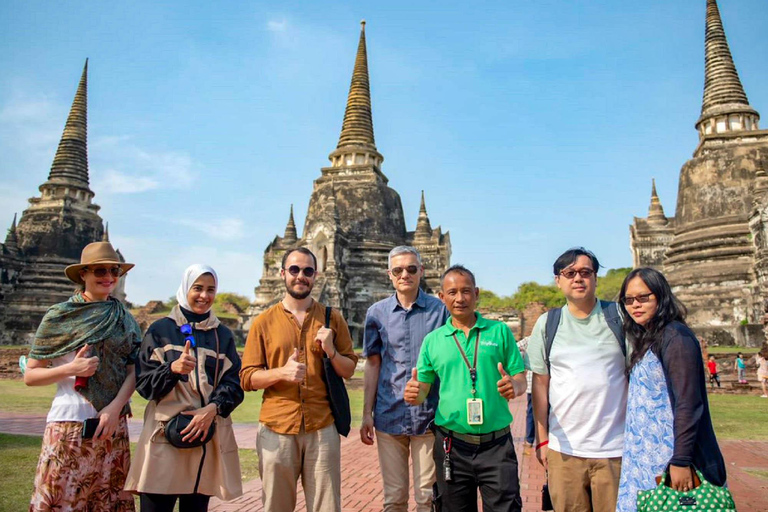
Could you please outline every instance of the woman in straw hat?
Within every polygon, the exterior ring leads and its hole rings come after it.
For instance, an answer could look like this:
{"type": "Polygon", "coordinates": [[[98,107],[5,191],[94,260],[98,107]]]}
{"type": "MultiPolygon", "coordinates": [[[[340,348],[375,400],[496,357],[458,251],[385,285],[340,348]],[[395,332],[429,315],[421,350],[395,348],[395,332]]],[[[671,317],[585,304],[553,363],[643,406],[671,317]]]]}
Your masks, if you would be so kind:
{"type": "Polygon", "coordinates": [[[82,251],[80,264],[68,266],[65,271],[67,277],[78,285],[78,291],[66,302],[56,304],[48,310],[37,331],[30,352],[23,380],[29,386],[57,384],[57,389],[49,412],[34,484],[35,488],[29,508],[30,512],[58,510],[118,512],[135,510],[133,498],[123,488],[130,462],[129,441],[126,417],[130,413],[129,400],[135,388],[134,366],[141,340],[140,327],[122,303],[110,296],[120,279],[134,265],[122,262],[109,242],[98,242],[87,245],[82,251]]]}
{"type": "Polygon", "coordinates": [[[185,270],[176,296],[178,303],[168,316],[153,323],[144,336],[137,364],[137,392],[149,401],[144,416],[144,425],[126,483],[126,489],[140,494],[141,512],[172,512],[178,498],[180,512],[202,512],[207,510],[210,497],[215,496],[227,501],[242,494],[241,477],[238,454],[230,414],[243,401],[244,395],[239,382],[240,361],[232,332],[218,320],[212,310],[218,284],[216,272],[207,265],[194,264],[185,270]]]}

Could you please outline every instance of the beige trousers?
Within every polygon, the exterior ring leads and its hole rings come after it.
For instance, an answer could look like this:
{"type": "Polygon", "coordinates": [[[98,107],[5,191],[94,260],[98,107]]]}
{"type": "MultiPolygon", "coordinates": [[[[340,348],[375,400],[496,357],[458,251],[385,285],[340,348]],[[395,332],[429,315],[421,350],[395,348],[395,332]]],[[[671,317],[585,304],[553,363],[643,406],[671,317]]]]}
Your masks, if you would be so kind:
{"type": "Polygon", "coordinates": [[[550,449],[547,456],[548,464],[548,479],[549,489],[555,512],[614,512],[616,507],[621,467],[621,457],[609,458],[585,458],[563,454],[550,449]]]}
{"type": "Polygon", "coordinates": [[[429,512],[431,508],[432,487],[435,481],[435,466],[433,458],[434,435],[430,433],[416,436],[398,435],[391,435],[376,430],[379,459],[383,483],[384,495],[384,503],[383,512],[406,512],[408,507],[409,472],[408,467],[409,451],[412,460],[414,497],[417,505],[417,512],[429,512]]]}
{"type": "Polygon", "coordinates": [[[333,424],[315,432],[305,433],[303,425],[298,435],[279,434],[260,423],[256,445],[259,461],[259,470],[262,482],[262,501],[265,512],[293,512],[296,505],[298,477],[301,477],[308,512],[341,512],[340,438],[333,424]]]}

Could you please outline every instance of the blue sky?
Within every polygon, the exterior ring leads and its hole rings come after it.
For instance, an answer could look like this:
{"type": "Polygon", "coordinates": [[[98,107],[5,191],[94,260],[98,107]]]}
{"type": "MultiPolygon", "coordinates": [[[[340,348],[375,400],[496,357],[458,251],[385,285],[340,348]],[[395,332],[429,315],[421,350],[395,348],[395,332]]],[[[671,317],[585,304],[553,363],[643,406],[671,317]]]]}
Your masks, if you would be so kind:
{"type": "MultiPolygon", "coordinates": [[[[0,223],[5,228],[46,179],[86,57],[89,61],[89,148],[91,184],[114,243],[135,266],[126,286],[130,301],[171,297],[187,264],[207,261],[221,273],[221,289],[251,296],[261,274],[263,250],[275,235],[283,232],[292,202],[301,233],[311,190],[339,136],[359,33],[359,21],[365,17],[376,143],[385,160],[383,170],[401,196],[408,228],[414,230],[422,188],[432,224],[451,231],[453,260],[475,269],[481,286],[506,295],[526,281],[548,282],[554,257],[573,244],[593,249],[607,268],[632,265],[627,231],[633,216],[646,216],[653,176],[667,215],[674,215],[679,169],[699,142],[694,126],[700,112],[703,81],[705,0],[649,0],[644,2],[543,0],[491,2],[159,2],[5,1],[0,4],[0,223]]],[[[719,4],[731,50],[752,107],[768,116],[768,38],[765,33],[768,5],[765,0],[720,0],[719,4]]]]}

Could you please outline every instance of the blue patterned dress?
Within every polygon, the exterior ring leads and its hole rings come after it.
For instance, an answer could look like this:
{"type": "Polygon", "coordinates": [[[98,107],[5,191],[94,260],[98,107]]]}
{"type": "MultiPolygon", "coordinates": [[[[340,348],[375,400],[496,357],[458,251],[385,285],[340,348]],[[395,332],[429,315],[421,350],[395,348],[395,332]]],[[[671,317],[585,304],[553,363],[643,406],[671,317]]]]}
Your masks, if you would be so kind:
{"type": "Polygon", "coordinates": [[[637,491],[651,489],[656,487],[655,477],[663,472],[672,457],[674,445],[673,414],[662,364],[654,353],[649,350],[631,372],[630,376],[622,466],[617,505],[617,512],[637,512],[637,491]]]}

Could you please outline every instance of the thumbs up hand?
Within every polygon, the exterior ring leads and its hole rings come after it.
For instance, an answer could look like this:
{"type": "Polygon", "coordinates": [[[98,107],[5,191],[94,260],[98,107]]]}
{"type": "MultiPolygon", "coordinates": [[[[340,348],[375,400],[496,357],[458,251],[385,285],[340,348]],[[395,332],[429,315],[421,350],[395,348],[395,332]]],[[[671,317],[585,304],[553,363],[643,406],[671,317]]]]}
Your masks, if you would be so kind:
{"type": "Polygon", "coordinates": [[[93,375],[98,368],[99,360],[97,356],[90,357],[90,345],[86,344],[77,352],[74,359],[69,363],[70,367],[70,375],[77,377],[89,377],[93,375]]]}
{"type": "Polygon", "coordinates": [[[304,380],[306,373],[306,364],[299,362],[299,351],[295,348],[285,365],[281,367],[282,379],[288,382],[300,383],[304,380]]]}
{"type": "Polygon", "coordinates": [[[191,345],[189,340],[187,340],[180,357],[171,363],[171,372],[181,375],[186,375],[192,372],[196,365],[196,360],[195,356],[191,354],[191,345]]]}
{"type": "Polygon", "coordinates": [[[414,405],[418,405],[423,401],[423,397],[420,401],[421,384],[418,380],[418,373],[416,368],[412,368],[411,378],[406,384],[404,394],[404,401],[409,404],[414,405]]]}
{"type": "Polygon", "coordinates": [[[497,383],[497,387],[499,392],[502,396],[508,400],[512,399],[516,397],[514,386],[511,378],[504,368],[502,363],[500,361],[497,366],[501,379],[497,383]]]}

